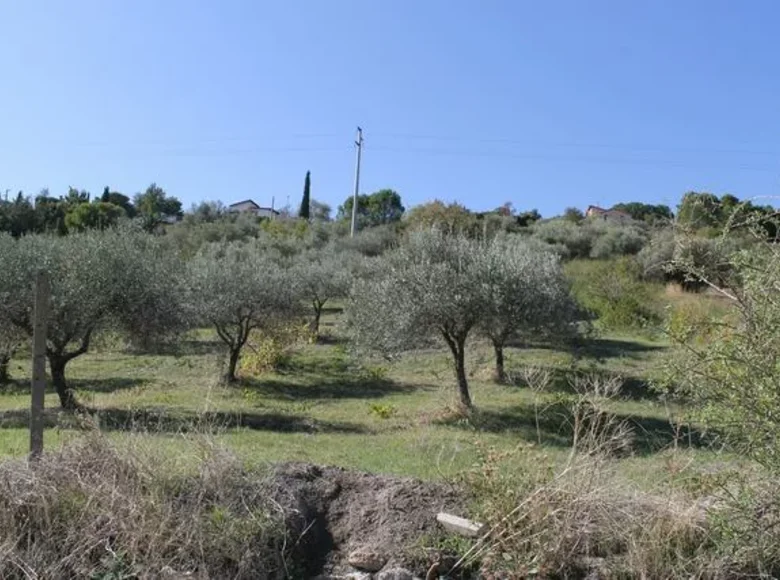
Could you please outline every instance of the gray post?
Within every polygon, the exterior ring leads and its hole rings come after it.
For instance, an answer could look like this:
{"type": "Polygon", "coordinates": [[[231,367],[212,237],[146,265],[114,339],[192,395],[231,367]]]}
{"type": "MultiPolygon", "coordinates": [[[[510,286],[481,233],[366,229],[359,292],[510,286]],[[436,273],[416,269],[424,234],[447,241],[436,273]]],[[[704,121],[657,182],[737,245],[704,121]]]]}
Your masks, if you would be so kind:
{"type": "Polygon", "coordinates": [[[359,190],[362,145],[363,145],[362,129],[358,126],[357,131],[357,138],[356,142],[357,150],[356,168],[355,177],[355,183],[353,197],[353,202],[351,222],[351,237],[354,237],[356,228],[356,218],[357,198],[359,190]]]}
{"type": "Polygon", "coordinates": [[[33,340],[31,413],[30,418],[30,459],[35,460],[39,458],[43,451],[44,417],[44,409],[46,378],[46,356],[47,324],[49,304],[50,285],[48,275],[44,272],[39,272],[36,278],[35,287],[35,300],[33,324],[33,340]]]}

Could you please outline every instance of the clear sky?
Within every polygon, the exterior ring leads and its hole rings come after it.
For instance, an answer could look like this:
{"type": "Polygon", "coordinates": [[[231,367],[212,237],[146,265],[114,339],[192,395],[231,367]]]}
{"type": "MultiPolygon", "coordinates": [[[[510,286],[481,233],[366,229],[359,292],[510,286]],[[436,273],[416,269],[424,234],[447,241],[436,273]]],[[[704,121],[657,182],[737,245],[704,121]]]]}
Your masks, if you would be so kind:
{"type": "Polygon", "coordinates": [[[58,196],[70,185],[99,194],[104,185],[131,195],[154,181],[188,205],[201,200],[236,201],[250,197],[262,204],[299,204],[306,169],[312,171],[312,196],[336,207],[353,189],[355,125],[362,125],[366,136],[361,191],[396,188],[408,206],[436,198],[463,203],[472,209],[491,209],[509,200],[520,210],[537,208],[547,217],[569,206],[605,205],[634,200],[675,205],[686,190],[729,192],[743,198],[780,194],[780,3],[775,0],[278,0],[274,2],[219,0],[0,0],[0,188],[36,193],[45,186],[58,196]]]}

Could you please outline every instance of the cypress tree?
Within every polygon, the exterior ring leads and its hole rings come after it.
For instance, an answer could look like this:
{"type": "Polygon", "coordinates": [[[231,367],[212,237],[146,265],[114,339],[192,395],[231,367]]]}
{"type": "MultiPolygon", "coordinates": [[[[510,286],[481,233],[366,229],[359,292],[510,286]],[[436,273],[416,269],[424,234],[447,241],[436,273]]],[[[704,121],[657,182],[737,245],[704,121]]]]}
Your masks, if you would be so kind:
{"type": "Polygon", "coordinates": [[[308,220],[310,217],[310,171],[307,171],[305,179],[304,189],[303,196],[299,212],[299,217],[308,220]]]}

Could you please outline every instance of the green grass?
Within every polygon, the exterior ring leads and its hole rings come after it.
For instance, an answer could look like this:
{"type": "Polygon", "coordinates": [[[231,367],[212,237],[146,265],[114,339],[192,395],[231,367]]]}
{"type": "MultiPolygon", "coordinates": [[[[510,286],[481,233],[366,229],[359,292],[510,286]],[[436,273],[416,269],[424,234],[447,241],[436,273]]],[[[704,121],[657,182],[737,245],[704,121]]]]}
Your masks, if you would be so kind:
{"type": "MultiPolygon", "coordinates": [[[[506,369],[515,377],[526,366],[546,367],[556,378],[555,391],[538,395],[523,385],[495,385],[490,379],[493,361],[487,345],[473,344],[468,361],[472,393],[478,412],[471,421],[455,418],[445,410],[456,408],[455,388],[447,351],[416,352],[392,363],[354,360],[336,340],[300,348],[286,369],[225,387],[217,382],[224,359],[220,343],[206,331],[194,334],[170,354],[141,355],[107,349],[74,359],[68,367],[68,376],[83,403],[100,410],[100,425],[111,437],[132,442],[134,433],[142,432],[175,455],[190,442],[183,434],[207,430],[251,465],[291,459],[425,478],[451,478],[474,466],[477,445],[508,452],[523,444],[533,444],[533,452],[521,454],[517,469],[536,468],[536,461],[558,462],[567,456],[571,439],[565,423],[557,414],[541,414],[538,430],[536,410],[544,409],[566,390],[566,379],[573,366],[622,375],[626,380],[626,396],[612,405],[615,412],[633,422],[637,435],[635,456],[624,460],[626,471],[639,481],[651,474],[656,480],[669,470],[669,447],[674,443],[665,408],[649,391],[645,381],[664,355],[666,344],[629,336],[608,336],[585,343],[576,352],[546,348],[508,348],[506,369]]],[[[0,391],[0,456],[20,456],[27,450],[28,360],[13,360],[12,371],[16,383],[0,391]]],[[[72,420],[56,416],[57,396],[49,392],[45,401],[51,415],[45,443],[49,449],[80,435],[72,420]]],[[[709,450],[686,450],[699,464],[724,460],[709,450]]],[[[337,312],[328,310],[322,329],[333,336],[337,312]]]]}

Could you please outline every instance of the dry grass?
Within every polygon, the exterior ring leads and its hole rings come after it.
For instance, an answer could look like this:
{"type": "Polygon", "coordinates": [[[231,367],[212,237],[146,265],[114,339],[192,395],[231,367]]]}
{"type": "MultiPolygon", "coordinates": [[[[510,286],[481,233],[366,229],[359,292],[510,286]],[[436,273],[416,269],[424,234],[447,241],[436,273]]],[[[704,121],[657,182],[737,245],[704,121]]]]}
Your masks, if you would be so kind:
{"type": "MultiPolygon", "coordinates": [[[[610,578],[700,578],[776,577],[780,560],[780,506],[776,486],[745,479],[694,477],[688,490],[665,482],[651,489],[626,478],[619,468],[619,457],[632,446],[629,424],[611,415],[603,403],[619,390],[617,383],[585,378],[572,385],[577,395],[570,403],[575,424],[573,447],[567,462],[560,466],[522,474],[506,470],[508,452],[484,449],[478,465],[467,477],[484,520],[490,523],[488,531],[465,553],[455,567],[461,569],[479,563],[485,578],[570,578],[585,577],[610,578]]],[[[545,374],[530,372],[526,376],[537,381],[536,388],[543,391],[545,374]]],[[[533,453],[533,444],[518,447],[514,454],[533,453]]]]}
{"type": "Polygon", "coordinates": [[[290,578],[285,557],[288,553],[282,513],[271,504],[262,477],[245,471],[233,457],[207,443],[200,443],[200,458],[187,469],[171,470],[153,454],[118,450],[100,435],[91,435],[55,454],[48,455],[32,466],[23,461],[6,461],[0,465],[0,578],[100,578],[104,579],[164,577],[223,578],[290,578]]]}

